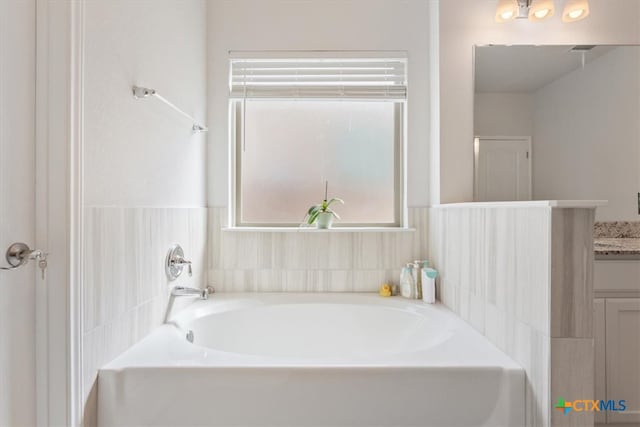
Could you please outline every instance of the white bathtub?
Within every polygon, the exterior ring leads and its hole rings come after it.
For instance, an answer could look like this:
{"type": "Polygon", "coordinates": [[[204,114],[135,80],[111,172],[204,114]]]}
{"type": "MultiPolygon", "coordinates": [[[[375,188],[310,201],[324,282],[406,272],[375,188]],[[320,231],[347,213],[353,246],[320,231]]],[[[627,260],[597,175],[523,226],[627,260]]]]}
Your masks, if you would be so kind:
{"type": "Polygon", "coordinates": [[[384,298],[367,294],[216,294],[210,300],[196,302],[116,359],[100,370],[98,390],[98,426],[340,426],[519,426],[524,424],[524,370],[446,308],[397,298],[384,298]],[[193,345],[185,336],[193,331],[193,345]]]}

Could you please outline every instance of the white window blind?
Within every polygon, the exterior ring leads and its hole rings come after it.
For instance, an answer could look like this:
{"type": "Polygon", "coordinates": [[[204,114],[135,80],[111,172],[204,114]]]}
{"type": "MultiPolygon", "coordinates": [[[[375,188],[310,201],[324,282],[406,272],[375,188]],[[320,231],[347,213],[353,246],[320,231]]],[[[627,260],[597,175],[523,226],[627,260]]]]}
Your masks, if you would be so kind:
{"type": "Polygon", "coordinates": [[[333,57],[247,58],[230,58],[230,99],[280,99],[285,98],[308,99],[338,99],[342,98],[363,100],[372,99],[405,100],[407,96],[407,85],[406,56],[397,55],[385,58],[360,56],[356,58],[333,57]]]}

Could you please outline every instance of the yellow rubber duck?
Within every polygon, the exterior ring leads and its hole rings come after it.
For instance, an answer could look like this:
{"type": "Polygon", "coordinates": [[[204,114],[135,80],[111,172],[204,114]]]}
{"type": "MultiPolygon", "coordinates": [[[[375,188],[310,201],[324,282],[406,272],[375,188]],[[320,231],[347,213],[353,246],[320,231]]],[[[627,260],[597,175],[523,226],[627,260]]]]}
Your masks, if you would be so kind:
{"type": "Polygon", "coordinates": [[[379,295],[383,297],[390,297],[392,294],[391,285],[386,283],[384,284],[382,284],[379,290],[379,295]]]}

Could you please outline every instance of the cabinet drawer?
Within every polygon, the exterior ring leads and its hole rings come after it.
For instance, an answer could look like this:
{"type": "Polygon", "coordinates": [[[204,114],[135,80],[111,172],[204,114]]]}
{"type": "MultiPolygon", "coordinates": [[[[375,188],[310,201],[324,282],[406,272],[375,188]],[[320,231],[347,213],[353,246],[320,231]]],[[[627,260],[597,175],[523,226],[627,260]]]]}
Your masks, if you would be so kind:
{"type": "Polygon", "coordinates": [[[640,297],[640,261],[606,260],[608,261],[594,261],[594,289],[596,292],[601,291],[626,292],[637,293],[640,297]]]}

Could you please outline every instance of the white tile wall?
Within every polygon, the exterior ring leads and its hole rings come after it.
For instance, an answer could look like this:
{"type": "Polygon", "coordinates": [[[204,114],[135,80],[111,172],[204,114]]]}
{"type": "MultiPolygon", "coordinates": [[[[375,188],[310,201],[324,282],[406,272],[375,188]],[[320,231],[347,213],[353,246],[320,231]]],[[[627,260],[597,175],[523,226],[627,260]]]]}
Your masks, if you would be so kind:
{"type": "Polygon", "coordinates": [[[83,294],[84,305],[83,322],[83,393],[85,397],[90,394],[94,386],[98,368],[111,360],[142,338],[154,328],[162,323],[166,312],[170,287],[179,284],[197,287],[203,286],[205,273],[206,232],[207,208],[136,208],[114,207],[88,207],[84,209],[85,227],[83,294]],[[164,263],[167,251],[172,243],[180,243],[185,251],[185,256],[193,262],[193,278],[185,273],[174,282],[169,282],[164,271],[164,263]]]}
{"type": "Polygon", "coordinates": [[[209,235],[208,283],[220,291],[355,292],[374,292],[384,282],[398,282],[401,267],[406,263],[416,259],[427,259],[427,208],[409,208],[409,225],[416,231],[390,232],[268,232],[222,231],[226,225],[227,209],[219,208],[209,208],[209,235]]]}
{"type": "MultiPolygon", "coordinates": [[[[84,327],[83,354],[84,395],[95,394],[94,386],[97,369],[140,339],[164,319],[170,286],[177,284],[200,286],[206,282],[215,286],[217,291],[372,292],[383,282],[397,282],[401,265],[414,259],[429,259],[440,272],[438,298],[524,367],[527,373],[527,426],[551,426],[549,408],[553,392],[550,386],[552,343],[558,346],[554,364],[564,363],[561,338],[551,338],[550,290],[563,284],[553,279],[551,268],[562,268],[556,259],[572,260],[571,248],[587,244],[578,237],[592,219],[576,212],[574,216],[582,221],[581,227],[572,227],[572,216],[562,215],[563,227],[555,227],[556,235],[571,229],[571,239],[553,235],[551,208],[409,208],[409,220],[414,232],[380,232],[296,233],[223,231],[227,216],[226,208],[147,208],[89,207],[85,209],[84,327]],[[189,279],[186,274],[170,284],[164,274],[163,264],[167,249],[173,243],[180,243],[194,263],[194,277],[189,279]],[[562,248],[563,256],[554,258],[553,247],[562,248]],[[558,245],[558,239],[574,243],[558,245]]],[[[581,280],[572,282],[575,295],[581,288],[581,280]]],[[[579,313],[568,318],[581,318],[579,313]]]]}
{"type": "MultiPolygon", "coordinates": [[[[575,355],[563,350],[574,336],[589,337],[588,326],[592,308],[582,296],[592,292],[591,275],[586,273],[593,265],[592,235],[593,221],[593,209],[553,209],[546,207],[442,207],[429,209],[429,252],[431,260],[440,273],[438,292],[441,301],[482,333],[499,348],[523,366],[527,374],[526,407],[526,426],[545,426],[558,424],[551,417],[551,399],[561,391],[553,384],[562,384],[559,380],[551,382],[554,372],[572,372],[570,366],[576,362],[575,355]],[[551,302],[551,294],[572,296],[571,304],[565,304],[559,296],[551,302]],[[552,338],[552,330],[567,332],[560,338],[552,338]],[[553,353],[553,367],[551,363],[553,346],[559,347],[553,353]]],[[[572,389],[581,390],[589,389],[589,376],[574,375],[571,380],[577,383],[572,389]]],[[[592,355],[585,353],[580,366],[592,366],[592,355]]]]}

